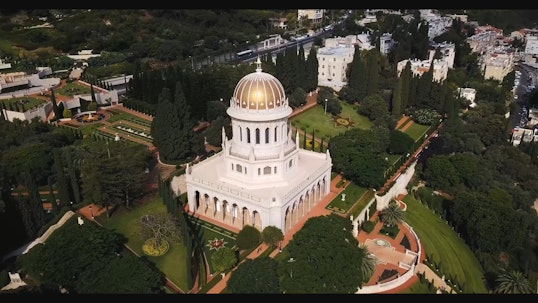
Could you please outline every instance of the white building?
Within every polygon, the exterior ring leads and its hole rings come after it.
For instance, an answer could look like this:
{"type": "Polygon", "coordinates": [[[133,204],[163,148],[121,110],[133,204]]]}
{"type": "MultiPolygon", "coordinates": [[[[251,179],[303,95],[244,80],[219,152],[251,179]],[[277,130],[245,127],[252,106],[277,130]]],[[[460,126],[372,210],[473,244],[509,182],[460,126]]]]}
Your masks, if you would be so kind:
{"type": "Polygon", "coordinates": [[[392,38],[392,34],[390,33],[384,33],[380,38],[380,45],[379,50],[380,48],[380,53],[384,55],[388,55],[394,45],[394,41],[392,38]]]}
{"type": "Polygon", "coordinates": [[[223,127],[222,134],[222,151],[186,169],[186,181],[189,211],[202,218],[207,217],[240,229],[248,224],[260,230],[268,226],[274,226],[281,229],[284,233],[292,227],[330,191],[332,161],[329,151],[322,153],[300,149],[298,133],[294,138],[288,124],[288,117],[292,111],[290,107],[281,82],[273,76],[261,71],[261,62],[258,58],[256,71],[243,77],[236,86],[227,112],[232,122],[232,138],[228,139],[223,127]]]}
{"type": "Polygon", "coordinates": [[[470,88],[457,88],[458,95],[463,98],[464,98],[469,101],[470,101],[470,103],[469,107],[473,108],[476,107],[476,103],[474,102],[476,97],[476,89],[470,88]]]}
{"type": "Polygon", "coordinates": [[[524,49],[525,54],[530,55],[538,55],[538,31],[527,31],[526,35],[525,36],[525,51],[524,49]]]}
{"type": "Polygon", "coordinates": [[[452,43],[444,42],[442,43],[434,43],[430,45],[429,60],[433,60],[433,58],[437,50],[439,50],[441,54],[442,58],[441,59],[447,62],[448,66],[451,70],[454,66],[455,54],[455,45],[452,43]]]}
{"type": "MultiPolygon", "coordinates": [[[[398,62],[397,67],[398,77],[407,64],[407,62],[411,62],[411,70],[414,76],[422,76],[422,74],[430,70],[431,65],[431,61],[427,60],[422,60],[414,59],[412,60],[406,59],[398,62]]],[[[434,59],[433,62],[434,67],[433,74],[433,81],[440,82],[444,81],[446,79],[448,72],[448,63],[443,60],[434,59]]]]}
{"type": "Polygon", "coordinates": [[[350,47],[323,47],[317,50],[318,68],[318,85],[323,86],[330,87],[336,91],[339,91],[343,86],[347,84],[347,80],[346,71],[348,66],[353,60],[355,49],[354,45],[350,47]]]}

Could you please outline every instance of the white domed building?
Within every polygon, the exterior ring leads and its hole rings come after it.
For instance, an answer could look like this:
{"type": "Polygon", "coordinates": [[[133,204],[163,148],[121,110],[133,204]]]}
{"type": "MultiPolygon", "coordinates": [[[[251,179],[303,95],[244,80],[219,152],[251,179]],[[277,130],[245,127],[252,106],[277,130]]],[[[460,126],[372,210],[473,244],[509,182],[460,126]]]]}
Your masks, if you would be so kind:
{"type": "Polygon", "coordinates": [[[259,57],[256,71],[247,75],[240,80],[235,88],[227,113],[231,117],[232,131],[232,138],[228,139],[223,127],[222,134],[222,151],[194,165],[186,167],[186,180],[189,211],[202,219],[206,217],[240,229],[247,224],[253,226],[261,231],[267,226],[276,226],[285,233],[293,226],[330,191],[332,161],[329,151],[322,153],[299,148],[299,134],[293,137],[288,122],[288,117],[292,111],[290,107],[281,82],[273,76],[262,71],[259,57]]]}

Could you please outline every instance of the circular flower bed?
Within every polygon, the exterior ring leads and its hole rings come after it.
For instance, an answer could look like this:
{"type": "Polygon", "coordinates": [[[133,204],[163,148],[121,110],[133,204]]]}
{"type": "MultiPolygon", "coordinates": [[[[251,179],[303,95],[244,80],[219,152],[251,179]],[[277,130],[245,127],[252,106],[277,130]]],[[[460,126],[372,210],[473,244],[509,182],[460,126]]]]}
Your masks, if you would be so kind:
{"type": "Polygon", "coordinates": [[[144,253],[149,256],[161,256],[165,254],[169,249],[169,245],[168,241],[164,240],[161,240],[159,244],[156,244],[156,239],[154,238],[148,238],[144,243],[142,247],[144,253]]]}

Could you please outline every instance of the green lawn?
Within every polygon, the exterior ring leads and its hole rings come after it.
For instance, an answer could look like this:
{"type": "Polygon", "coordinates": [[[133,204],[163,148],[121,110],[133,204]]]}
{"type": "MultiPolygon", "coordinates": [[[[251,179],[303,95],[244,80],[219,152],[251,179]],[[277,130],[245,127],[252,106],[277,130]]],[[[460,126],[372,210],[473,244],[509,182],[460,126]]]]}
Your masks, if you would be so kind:
{"type": "Polygon", "coordinates": [[[440,276],[452,277],[463,289],[463,293],[473,294],[488,292],[483,280],[483,271],[478,261],[473,253],[465,243],[447,224],[424,205],[415,199],[411,195],[407,195],[403,200],[407,205],[405,221],[411,226],[418,236],[425,250],[426,254],[432,258],[440,267],[442,271],[440,276]]]}
{"type": "Polygon", "coordinates": [[[37,106],[41,105],[46,102],[45,100],[33,97],[27,96],[23,97],[19,97],[1,100],[0,99],[0,103],[4,104],[6,109],[9,110],[17,111],[17,105],[18,107],[18,112],[23,112],[23,108],[26,111],[31,109],[37,106]]]}
{"type": "Polygon", "coordinates": [[[160,198],[153,198],[155,200],[133,208],[129,210],[121,208],[112,215],[110,219],[106,219],[106,213],[98,217],[98,222],[107,228],[111,229],[125,236],[128,240],[127,245],[136,253],[154,263],[156,267],[160,269],[172,282],[186,292],[190,290],[187,283],[187,276],[191,269],[185,266],[186,254],[185,247],[179,243],[171,243],[169,251],[165,255],[157,257],[152,257],[145,255],[142,251],[143,242],[147,239],[142,239],[139,233],[140,219],[145,214],[156,212],[163,212],[167,210],[160,198]]]}
{"type": "Polygon", "coordinates": [[[111,123],[113,123],[119,121],[124,120],[138,124],[142,126],[149,127],[151,127],[151,121],[145,120],[126,112],[117,110],[109,109],[106,111],[110,113],[110,117],[107,121],[111,123]]]}
{"type": "Polygon", "coordinates": [[[416,123],[412,123],[404,132],[407,134],[416,141],[417,141],[422,137],[423,137],[426,132],[429,128],[431,126],[427,125],[423,125],[416,123]]]}
{"type": "Polygon", "coordinates": [[[91,93],[91,88],[87,86],[79,84],[75,82],[70,82],[72,83],[67,83],[62,87],[54,90],[55,94],[60,95],[69,96],[71,97],[75,95],[86,95],[91,93]]]}
{"type": "Polygon", "coordinates": [[[327,209],[338,212],[345,213],[369,190],[359,186],[351,182],[342,192],[341,194],[337,196],[331,201],[327,207],[327,209]],[[345,201],[342,201],[342,194],[345,194],[345,201]]]}
{"type": "MultiPolygon", "coordinates": [[[[348,127],[336,124],[330,114],[324,115],[324,107],[318,105],[305,111],[289,120],[292,126],[305,131],[310,135],[314,129],[316,133],[316,138],[322,138],[326,141],[330,138],[345,132],[349,129],[348,127]]],[[[342,111],[340,115],[343,118],[348,118],[352,123],[351,128],[369,129],[372,124],[367,117],[357,114],[357,105],[351,105],[345,102],[341,102],[342,107],[342,111]]]]}

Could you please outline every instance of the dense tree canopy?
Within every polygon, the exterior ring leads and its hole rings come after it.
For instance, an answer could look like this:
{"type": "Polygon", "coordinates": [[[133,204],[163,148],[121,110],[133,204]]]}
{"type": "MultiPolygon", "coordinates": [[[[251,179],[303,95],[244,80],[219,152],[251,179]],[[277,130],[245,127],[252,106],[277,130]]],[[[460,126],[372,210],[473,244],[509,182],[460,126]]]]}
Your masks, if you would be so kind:
{"type": "Polygon", "coordinates": [[[356,239],[351,232],[352,227],[349,220],[336,215],[327,215],[329,216],[313,217],[307,220],[301,230],[297,232],[285,248],[289,254],[289,258],[279,262],[280,284],[284,293],[326,293],[351,294],[356,292],[358,288],[371,277],[364,275],[361,269],[363,260],[361,250],[356,239]]]}

